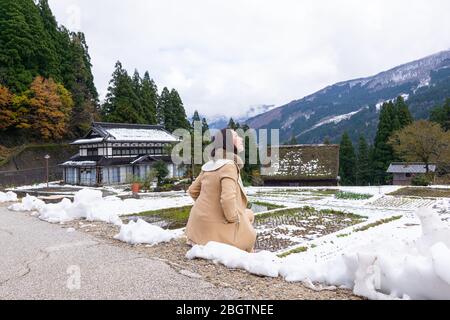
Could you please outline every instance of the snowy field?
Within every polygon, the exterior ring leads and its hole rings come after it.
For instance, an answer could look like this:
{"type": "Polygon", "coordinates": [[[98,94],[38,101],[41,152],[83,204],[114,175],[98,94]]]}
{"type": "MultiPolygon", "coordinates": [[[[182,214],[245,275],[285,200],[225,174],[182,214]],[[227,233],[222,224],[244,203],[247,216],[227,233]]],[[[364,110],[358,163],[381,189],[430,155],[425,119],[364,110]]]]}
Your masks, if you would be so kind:
{"type": "MultiPolygon", "coordinates": [[[[400,187],[384,186],[380,187],[297,188],[247,188],[250,201],[264,202],[285,207],[274,211],[261,212],[257,215],[269,215],[280,210],[308,208],[309,212],[323,212],[322,216],[311,214],[307,217],[287,216],[271,229],[257,227],[260,238],[269,234],[289,240],[288,246],[278,250],[262,251],[250,254],[223,244],[211,243],[205,246],[195,246],[186,254],[189,259],[199,258],[208,259],[232,268],[240,268],[255,274],[272,277],[282,277],[289,281],[299,281],[317,290],[343,287],[352,289],[354,293],[372,299],[450,299],[450,198],[424,198],[387,195],[400,187]],[[339,198],[336,191],[365,196],[360,198],[350,199],[339,198]],[[345,219],[352,220],[346,216],[364,217],[345,224],[345,219]]],[[[113,223],[122,227],[116,239],[132,244],[143,243],[153,245],[183,236],[182,230],[165,230],[140,220],[124,224],[121,216],[152,210],[192,205],[192,201],[184,192],[158,193],[142,195],[142,199],[121,199],[117,196],[126,193],[122,188],[109,188],[116,196],[102,197],[102,191],[96,187],[75,192],[73,201],[67,199],[55,204],[46,204],[37,198],[28,196],[18,201],[13,193],[0,193],[0,202],[10,202],[9,209],[13,211],[27,211],[43,220],[54,223],[62,223],[76,219],[113,223]]]]}

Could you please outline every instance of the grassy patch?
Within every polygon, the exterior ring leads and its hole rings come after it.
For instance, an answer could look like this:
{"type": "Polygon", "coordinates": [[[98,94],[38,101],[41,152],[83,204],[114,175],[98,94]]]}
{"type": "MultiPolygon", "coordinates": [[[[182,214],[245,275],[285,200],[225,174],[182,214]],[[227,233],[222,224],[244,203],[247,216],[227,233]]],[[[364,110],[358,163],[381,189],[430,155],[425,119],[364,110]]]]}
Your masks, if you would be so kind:
{"type": "Polygon", "coordinates": [[[308,250],[308,247],[306,247],[302,246],[302,247],[295,248],[289,251],[278,255],[279,258],[284,258],[292,254],[300,253],[305,252],[308,250]]]}
{"type": "Polygon", "coordinates": [[[347,234],[341,234],[337,235],[338,238],[342,238],[347,237],[351,234],[349,233],[345,233],[347,234]]]}
{"type": "Polygon", "coordinates": [[[335,198],[337,199],[348,200],[366,200],[372,198],[373,196],[369,194],[363,194],[348,192],[340,191],[335,194],[335,198]]]}
{"type": "Polygon", "coordinates": [[[171,208],[142,212],[137,214],[129,215],[128,219],[137,217],[151,223],[152,222],[165,221],[168,225],[169,229],[173,229],[185,227],[187,223],[192,206],[185,206],[183,207],[171,208]]]}
{"type": "Polygon", "coordinates": [[[328,196],[335,195],[339,191],[335,189],[321,189],[319,190],[312,190],[311,192],[317,195],[328,196]]]}
{"type": "Polygon", "coordinates": [[[450,197],[450,189],[431,188],[421,187],[406,187],[398,190],[394,192],[388,194],[388,195],[397,196],[402,196],[425,197],[429,197],[433,198],[438,197],[450,197]]]}
{"type": "Polygon", "coordinates": [[[379,220],[375,222],[364,226],[356,229],[353,231],[357,232],[360,232],[365,231],[371,228],[376,227],[383,224],[398,220],[402,218],[401,214],[400,216],[394,216],[390,218],[384,219],[379,220]]]}
{"type": "Polygon", "coordinates": [[[350,213],[329,209],[317,210],[312,207],[306,206],[301,208],[290,208],[282,210],[278,210],[274,212],[269,212],[257,215],[256,216],[256,220],[262,221],[270,219],[279,217],[292,216],[302,216],[306,218],[310,216],[317,215],[321,216],[330,215],[335,215],[353,220],[360,221],[364,221],[367,217],[362,216],[350,213]]]}

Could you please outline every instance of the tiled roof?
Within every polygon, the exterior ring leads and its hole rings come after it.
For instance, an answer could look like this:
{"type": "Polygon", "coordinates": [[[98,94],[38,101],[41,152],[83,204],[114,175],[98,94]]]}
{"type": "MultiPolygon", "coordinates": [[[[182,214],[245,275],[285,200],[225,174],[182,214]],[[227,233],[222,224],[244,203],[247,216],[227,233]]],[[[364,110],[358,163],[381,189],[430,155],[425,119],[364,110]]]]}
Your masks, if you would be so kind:
{"type": "MultiPolygon", "coordinates": [[[[426,173],[426,165],[423,163],[392,163],[389,167],[387,171],[389,173],[426,173]]],[[[429,171],[431,172],[435,172],[436,170],[436,165],[434,164],[430,164],[429,167],[429,171]]]]}

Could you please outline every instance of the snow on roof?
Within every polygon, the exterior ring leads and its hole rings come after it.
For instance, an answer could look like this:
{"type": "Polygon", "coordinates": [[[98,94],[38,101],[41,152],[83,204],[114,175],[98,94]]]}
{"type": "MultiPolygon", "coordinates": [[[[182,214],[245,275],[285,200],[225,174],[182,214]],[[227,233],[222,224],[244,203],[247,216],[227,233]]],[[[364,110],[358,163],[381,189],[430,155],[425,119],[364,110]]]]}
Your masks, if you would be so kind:
{"type": "Polygon", "coordinates": [[[60,165],[63,166],[70,166],[83,167],[87,167],[96,166],[96,162],[94,161],[68,161],[60,165]]]}
{"type": "Polygon", "coordinates": [[[178,138],[165,130],[163,126],[157,125],[132,124],[110,123],[94,122],[91,131],[85,138],[77,140],[71,144],[77,145],[82,144],[92,144],[104,142],[119,141],[134,142],[132,141],[145,142],[179,142],[178,138]]]}
{"type": "Polygon", "coordinates": [[[158,141],[177,142],[178,140],[176,137],[165,131],[160,129],[150,129],[122,128],[107,128],[103,129],[111,136],[108,140],[127,141],[158,141]]]}
{"type": "Polygon", "coordinates": [[[73,142],[72,144],[76,145],[77,144],[82,144],[99,143],[101,142],[105,139],[103,138],[93,138],[91,139],[80,139],[73,142]]]}
{"type": "MultiPolygon", "coordinates": [[[[392,163],[389,167],[387,171],[389,173],[426,173],[426,165],[423,163],[392,163]]],[[[431,172],[435,172],[436,170],[436,165],[430,163],[429,167],[429,171],[431,172]]]]}

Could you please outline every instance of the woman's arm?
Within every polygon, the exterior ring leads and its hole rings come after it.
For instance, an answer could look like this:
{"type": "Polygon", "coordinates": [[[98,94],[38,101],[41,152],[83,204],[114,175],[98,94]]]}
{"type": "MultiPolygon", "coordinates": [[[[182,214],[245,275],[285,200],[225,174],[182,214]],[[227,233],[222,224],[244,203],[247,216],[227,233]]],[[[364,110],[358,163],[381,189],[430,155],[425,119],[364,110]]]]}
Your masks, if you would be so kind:
{"type": "Polygon", "coordinates": [[[221,194],[220,198],[221,204],[226,220],[231,223],[239,222],[239,216],[237,208],[237,200],[238,176],[238,172],[236,167],[233,163],[225,166],[221,170],[221,194]]]}
{"type": "Polygon", "coordinates": [[[201,182],[203,175],[203,171],[192,184],[189,188],[188,191],[189,195],[195,200],[199,197],[201,189],[201,182]]]}

